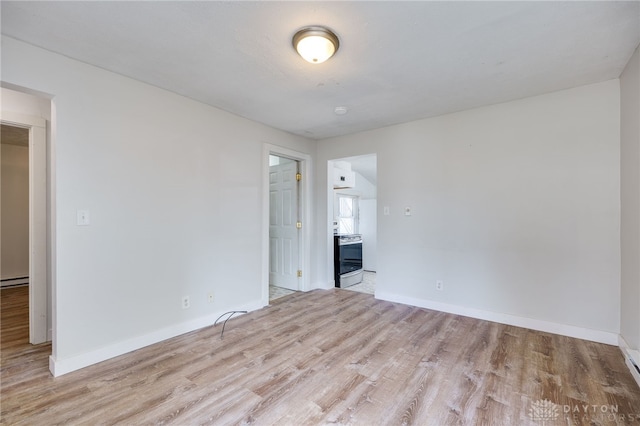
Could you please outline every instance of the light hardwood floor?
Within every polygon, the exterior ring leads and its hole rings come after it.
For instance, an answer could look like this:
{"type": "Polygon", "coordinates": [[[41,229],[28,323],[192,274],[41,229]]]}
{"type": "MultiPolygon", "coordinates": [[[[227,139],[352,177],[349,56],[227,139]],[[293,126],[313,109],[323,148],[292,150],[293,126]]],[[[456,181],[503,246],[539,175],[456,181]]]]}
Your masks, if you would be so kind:
{"type": "Polygon", "coordinates": [[[370,295],[337,289],[293,294],[274,301],[270,307],[231,319],[221,340],[220,325],[189,333],[54,379],[47,370],[50,345],[30,346],[27,342],[26,292],[25,288],[2,290],[1,383],[1,423],[6,425],[101,424],[168,424],[185,425],[208,424],[305,425],[328,424],[383,425],[493,425],[640,424],[640,392],[616,347],[377,300],[370,295]],[[555,403],[536,420],[530,415],[543,399],[555,403]]]}

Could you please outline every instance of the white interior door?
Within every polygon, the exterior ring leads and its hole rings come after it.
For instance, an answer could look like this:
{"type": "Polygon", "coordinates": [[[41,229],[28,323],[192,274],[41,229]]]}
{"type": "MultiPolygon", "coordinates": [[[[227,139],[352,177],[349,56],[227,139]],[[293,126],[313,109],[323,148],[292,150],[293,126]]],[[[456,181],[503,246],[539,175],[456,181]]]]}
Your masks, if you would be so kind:
{"type": "Polygon", "coordinates": [[[299,279],[298,275],[299,265],[299,230],[297,226],[299,214],[299,205],[298,182],[296,178],[298,171],[298,161],[278,157],[280,164],[270,166],[269,177],[269,238],[270,242],[269,253],[269,284],[293,290],[299,290],[299,279]]]}

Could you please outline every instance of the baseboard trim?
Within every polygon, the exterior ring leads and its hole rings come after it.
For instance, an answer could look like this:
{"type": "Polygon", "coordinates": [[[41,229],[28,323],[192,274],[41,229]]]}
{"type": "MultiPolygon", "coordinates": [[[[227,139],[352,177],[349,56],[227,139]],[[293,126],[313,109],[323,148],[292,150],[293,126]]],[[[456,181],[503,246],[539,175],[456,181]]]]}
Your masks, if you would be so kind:
{"type": "Polygon", "coordinates": [[[329,290],[335,287],[334,281],[333,280],[326,282],[320,281],[314,284],[311,289],[316,289],[329,290]]]}
{"type": "Polygon", "coordinates": [[[261,301],[256,301],[241,306],[232,308],[212,314],[170,326],[147,334],[115,343],[99,349],[62,359],[56,358],[52,355],[49,358],[49,368],[54,377],[60,376],[136,350],[189,332],[213,325],[216,319],[226,312],[231,310],[246,311],[253,311],[263,308],[261,301]]]}
{"type": "Polygon", "coordinates": [[[509,314],[499,313],[471,308],[423,299],[413,298],[385,292],[376,291],[374,296],[378,299],[420,307],[459,315],[484,320],[546,332],[571,337],[617,346],[618,344],[618,334],[604,331],[590,329],[547,321],[528,318],[509,314]]]}
{"type": "Polygon", "coordinates": [[[28,275],[23,277],[6,278],[1,280],[0,281],[0,287],[2,288],[6,288],[20,286],[29,284],[29,279],[28,275]]]}

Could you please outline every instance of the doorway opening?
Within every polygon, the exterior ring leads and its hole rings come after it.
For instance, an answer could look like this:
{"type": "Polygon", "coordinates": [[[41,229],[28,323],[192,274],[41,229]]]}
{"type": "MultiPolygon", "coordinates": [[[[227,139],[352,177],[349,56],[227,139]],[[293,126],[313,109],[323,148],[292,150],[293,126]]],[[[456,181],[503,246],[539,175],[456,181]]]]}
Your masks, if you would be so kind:
{"type": "Polygon", "coordinates": [[[375,295],[375,288],[377,265],[377,154],[371,154],[358,156],[341,158],[328,161],[328,211],[332,218],[332,225],[329,231],[329,237],[332,241],[329,245],[329,269],[332,273],[336,287],[375,295]],[[340,248],[344,245],[344,241],[356,241],[361,242],[361,258],[362,272],[356,281],[345,271],[345,279],[341,280],[339,271],[336,275],[336,265],[342,265],[339,261],[342,255],[340,248]]]}
{"type": "Polygon", "coordinates": [[[45,121],[41,118],[3,112],[0,122],[2,134],[2,227],[2,288],[24,284],[28,286],[28,319],[29,341],[32,345],[49,341],[47,321],[47,197],[46,146],[45,121]]]}
{"type": "Polygon", "coordinates": [[[270,145],[265,145],[264,154],[265,169],[264,178],[264,226],[265,232],[263,238],[263,305],[267,305],[273,300],[298,291],[305,291],[309,289],[309,270],[310,258],[308,245],[311,227],[309,198],[310,180],[310,157],[305,154],[270,145]]]}
{"type": "Polygon", "coordinates": [[[29,129],[2,124],[0,128],[1,150],[1,203],[2,208],[1,217],[1,253],[0,268],[2,272],[1,281],[1,288],[5,288],[21,286],[28,286],[29,282],[29,129]]]}
{"type": "Polygon", "coordinates": [[[1,124],[0,129],[1,152],[0,179],[1,186],[0,191],[1,196],[0,253],[1,288],[0,299],[0,344],[4,352],[16,346],[24,347],[29,340],[29,208],[29,129],[1,124]]]}

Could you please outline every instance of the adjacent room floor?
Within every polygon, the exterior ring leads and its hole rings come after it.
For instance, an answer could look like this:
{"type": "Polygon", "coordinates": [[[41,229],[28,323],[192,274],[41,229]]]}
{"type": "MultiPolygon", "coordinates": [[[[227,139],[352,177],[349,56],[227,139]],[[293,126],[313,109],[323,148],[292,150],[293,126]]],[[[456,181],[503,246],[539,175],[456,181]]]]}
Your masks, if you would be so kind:
{"type": "MultiPolygon", "coordinates": [[[[376,272],[368,271],[364,271],[363,276],[363,282],[344,288],[348,290],[359,292],[372,295],[375,294],[376,272]]],[[[269,287],[270,296],[269,300],[271,301],[290,294],[295,293],[295,291],[271,285],[269,287]]]]}

